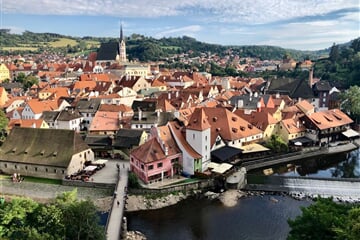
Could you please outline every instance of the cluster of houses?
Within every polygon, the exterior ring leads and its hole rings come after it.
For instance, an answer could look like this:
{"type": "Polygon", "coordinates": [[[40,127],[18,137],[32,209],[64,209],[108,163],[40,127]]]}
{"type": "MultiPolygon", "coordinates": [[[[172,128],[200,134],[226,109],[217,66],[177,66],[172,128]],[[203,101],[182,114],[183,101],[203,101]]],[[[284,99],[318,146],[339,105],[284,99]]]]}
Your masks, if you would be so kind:
{"type": "MultiPolygon", "coordinates": [[[[86,161],[92,161],[97,157],[119,157],[121,152],[129,155],[131,170],[145,183],[151,183],[180,174],[188,176],[211,173],[213,162],[222,163],[229,163],[235,160],[239,161],[247,156],[269,151],[263,143],[269,140],[272,135],[279,135],[287,144],[315,145],[322,146],[346,137],[355,137],[358,133],[350,129],[351,119],[339,109],[338,90],[325,81],[314,80],[310,69],[308,82],[295,79],[277,78],[266,81],[262,78],[214,77],[207,73],[197,72],[187,72],[154,68],[149,65],[127,62],[124,41],[104,47],[97,53],[90,55],[81,71],[69,72],[69,65],[49,63],[46,71],[37,71],[37,64],[32,63],[34,73],[39,77],[39,83],[22,92],[16,82],[11,81],[0,84],[0,105],[9,120],[8,129],[9,133],[0,149],[0,171],[8,174],[19,173],[24,176],[35,176],[60,179],[83,170],[86,161]],[[115,48],[116,53],[106,55],[111,47],[115,48]]],[[[15,77],[17,73],[13,66],[10,74],[15,77]]]]}

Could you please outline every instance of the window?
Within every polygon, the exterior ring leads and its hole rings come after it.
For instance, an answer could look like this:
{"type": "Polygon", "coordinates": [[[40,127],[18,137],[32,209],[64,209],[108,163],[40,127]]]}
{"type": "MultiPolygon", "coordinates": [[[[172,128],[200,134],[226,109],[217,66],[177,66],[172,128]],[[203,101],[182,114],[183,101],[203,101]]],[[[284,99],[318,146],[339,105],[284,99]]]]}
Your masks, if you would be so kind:
{"type": "Polygon", "coordinates": [[[48,168],[45,168],[45,171],[48,172],[48,168]]]}
{"type": "Polygon", "coordinates": [[[52,170],[55,172],[53,173],[57,173],[57,169],[52,170]]]}
{"type": "Polygon", "coordinates": [[[14,169],[17,169],[17,165],[13,166],[16,168],[14,169]]]}
{"type": "Polygon", "coordinates": [[[163,163],[161,162],[157,164],[157,168],[161,168],[163,165],[163,163]]]}
{"type": "Polygon", "coordinates": [[[28,170],[28,166],[25,166],[25,170],[28,170]]]}
{"type": "Polygon", "coordinates": [[[154,166],[153,165],[149,165],[148,168],[148,170],[153,170],[154,166]]]}
{"type": "Polygon", "coordinates": [[[66,173],[64,172],[66,171],[62,170],[62,174],[66,173]]]}
{"type": "Polygon", "coordinates": [[[205,138],[206,142],[208,138],[206,134],[205,138]]]}
{"type": "Polygon", "coordinates": [[[36,171],[39,169],[36,167],[33,169],[36,171]]]}
{"type": "Polygon", "coordinates": [[[193,139],[195,139],[195,134],[193,134],[193,139]]]}
{"type": "Polygon", "coordinates": [[[4,164],[4,167],[7,168],[7,164],[4,164]]]}
{"type": "Polygon", "coordinates": [[[141,169],[144,170],[144,166],[145,165],[141,164],[141,169]]]}

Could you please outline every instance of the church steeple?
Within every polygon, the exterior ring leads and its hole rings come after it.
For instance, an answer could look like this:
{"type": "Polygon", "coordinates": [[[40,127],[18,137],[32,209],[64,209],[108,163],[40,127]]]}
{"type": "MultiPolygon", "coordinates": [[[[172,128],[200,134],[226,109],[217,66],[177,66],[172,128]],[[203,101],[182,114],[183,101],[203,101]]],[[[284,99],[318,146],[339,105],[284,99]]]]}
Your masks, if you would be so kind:
{"type": "Polygon", "coordinates": [[[122,63],[127,62],[126,55],[126,47],[125,40],[123,34],[122,23],[120,26],[120,32],[119,47],[119,51],[118,55],[119,57],[118,59],[120,63],[122,63]]]}
{"type": "Polygon", "coordinates": [[[123,34],[122,23],[120,26],[120,42],[123,41],[123,34]]]}

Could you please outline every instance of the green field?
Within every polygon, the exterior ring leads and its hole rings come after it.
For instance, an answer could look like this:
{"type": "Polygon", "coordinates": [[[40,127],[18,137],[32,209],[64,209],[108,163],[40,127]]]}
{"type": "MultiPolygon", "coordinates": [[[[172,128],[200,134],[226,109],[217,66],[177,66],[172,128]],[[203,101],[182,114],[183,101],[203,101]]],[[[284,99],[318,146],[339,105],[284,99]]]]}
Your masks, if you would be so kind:
{"type": "Polygon", "coordinates": [[[25,46],[23,47],[4,47],[0,48],[1,50],[6,51],[36,51],[39,49],[36,47],[31,47],[25,46]]]}
{"type": "Polygon", "coordinates": [[[69,45],[72,46],[74,46],[78,44],[79,43],[75,40],[67,38],[61,38],[57,39],[57,40],[53,42],[49,42],[49,46],[52,47],[56,48],[57,47],[65,47],[69,45]]]}

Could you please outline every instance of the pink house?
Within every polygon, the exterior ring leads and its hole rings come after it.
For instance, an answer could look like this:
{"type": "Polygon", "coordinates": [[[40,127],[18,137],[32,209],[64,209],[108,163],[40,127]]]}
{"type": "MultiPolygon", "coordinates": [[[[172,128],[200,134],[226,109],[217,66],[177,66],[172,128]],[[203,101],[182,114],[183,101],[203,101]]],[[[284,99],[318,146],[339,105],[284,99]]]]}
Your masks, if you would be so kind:
{"type": "Polygon", "coordinates": [[[153,128],[152,131],[154,133],[153,137],[142,145],[132,151],[130,155],[130,165],[131,171],[135,173],[138,177],[142,181],[147,184],[162,180],[165,178],[171,178],[176,174],[180,172],[180,170],[182,155],[180,151],[172,137],[168,126],[153,128]]]}

